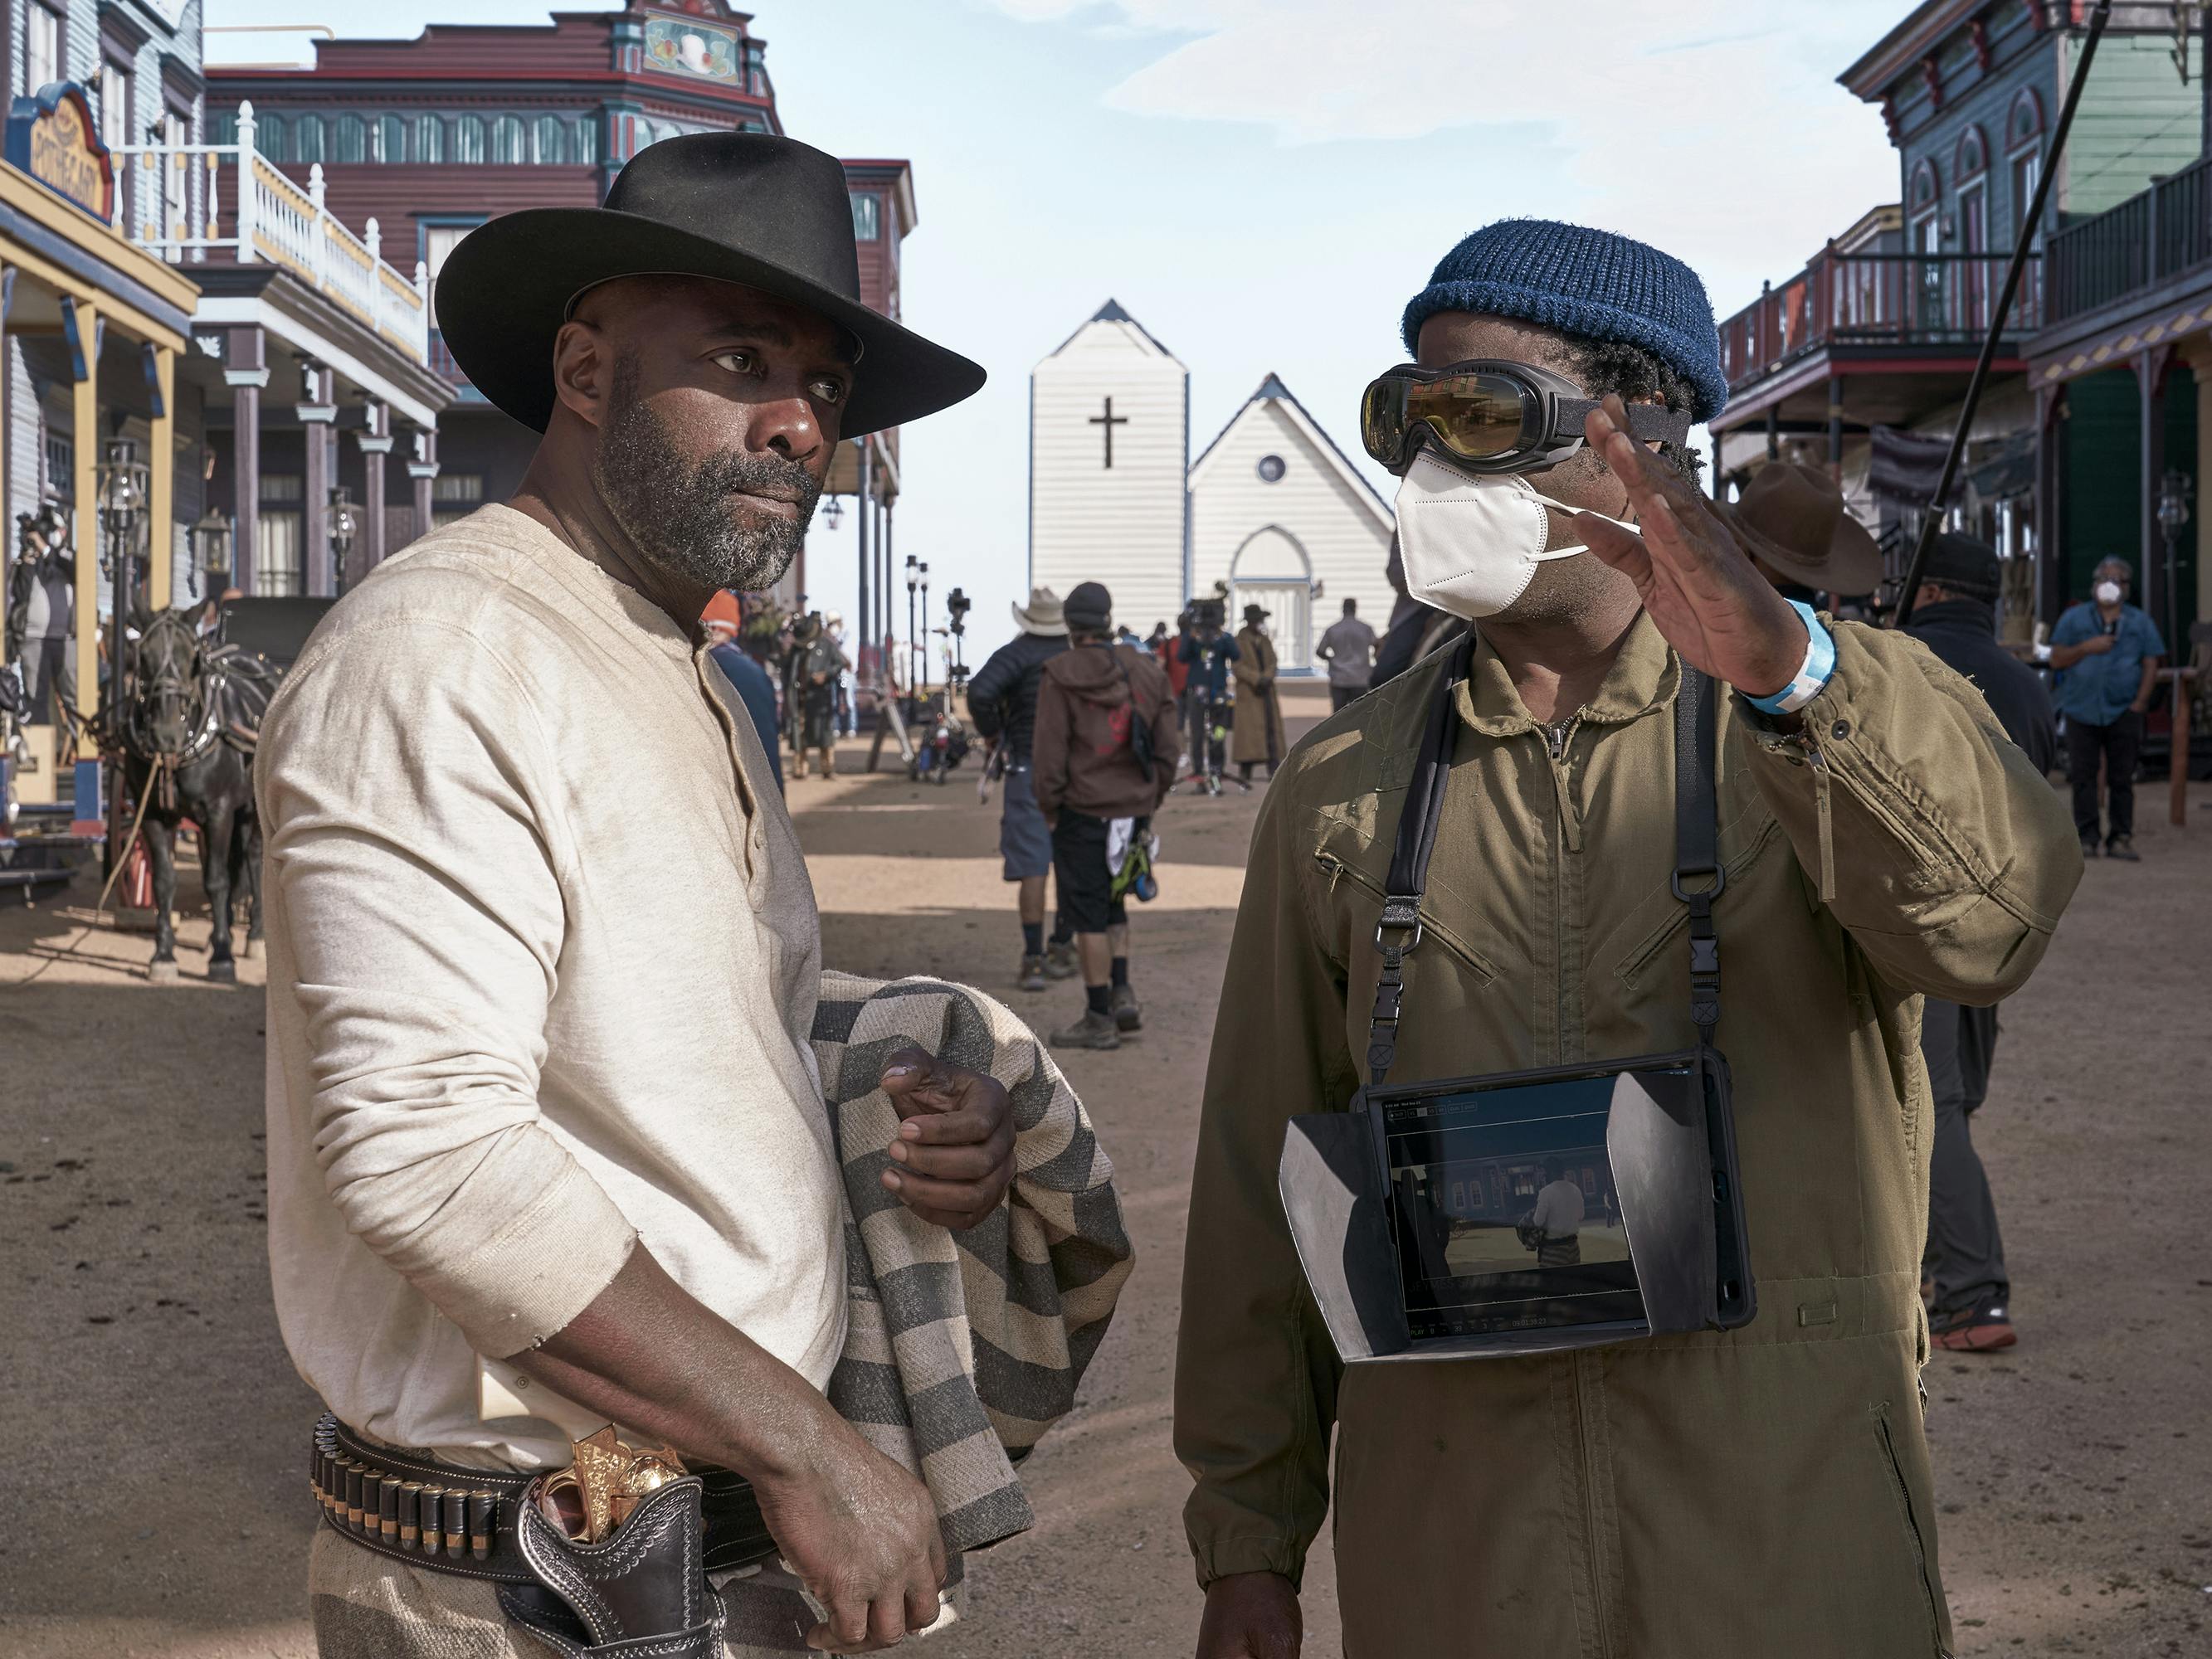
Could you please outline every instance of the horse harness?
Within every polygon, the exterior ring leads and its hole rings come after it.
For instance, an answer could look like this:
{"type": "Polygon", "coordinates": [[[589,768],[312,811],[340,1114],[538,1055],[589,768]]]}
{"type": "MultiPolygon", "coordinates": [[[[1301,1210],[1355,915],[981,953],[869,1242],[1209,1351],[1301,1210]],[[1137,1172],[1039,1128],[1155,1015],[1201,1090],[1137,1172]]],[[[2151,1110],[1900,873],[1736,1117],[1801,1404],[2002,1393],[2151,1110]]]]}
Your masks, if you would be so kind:
{"type": "Polygon", "coordinates": [[[234,646],[204,647],[190,621],[178,612],[162,611],[149,623],[137,646],[140,669],[132,696],[119,712],[118,733],[124,744],[149,763],[163,811],[176,810],[175,775],[225,740],[250,758],[256,748],[260,721],[277,678],[270,665],[234,646]],[[154,733],[149,722],[152,712],[168,701],[184,705],[186,736],[179,745],[165,743],[154,733]],[[185,650],[166,653],[149,673],[144,666],[154,659],[147,648],[158,634],[183,634],[185,650]],[[173,665],[179,657],[188,665],[181,670],[173,665]]]}

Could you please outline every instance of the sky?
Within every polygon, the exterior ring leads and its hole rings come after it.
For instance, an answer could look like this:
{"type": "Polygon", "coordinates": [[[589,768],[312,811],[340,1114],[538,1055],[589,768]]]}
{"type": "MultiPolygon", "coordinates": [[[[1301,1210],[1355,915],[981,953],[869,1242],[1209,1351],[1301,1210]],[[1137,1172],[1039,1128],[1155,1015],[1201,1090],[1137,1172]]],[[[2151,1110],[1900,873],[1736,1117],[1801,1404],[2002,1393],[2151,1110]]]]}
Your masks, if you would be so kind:
{"type": "MultiPolygon", "coordinates": [[[[984,363],[991,381],[974,399],[904,429],[894,551],[929,561],[934,601],[957,583],[972,597],[969,665],[1012,632],[1008,605],[1026,591],[1028,373],[1109,297],[1117,300],[1190,368],[1194,458],[1272,371],[1360,464],[1354,415],[1360,387],[1403,355],[1397,318],[1456,239],[1497,218],[1528,214],[1601,226],[1656,243],[1698,270],[1722,318],[1796,272],[1823,241],[1899,191],[1898,165],[1878,112],[1835,84],[1835,76],[1909,10],[1909,0],[758,0],[753,13],[787,133],[841,155],[910,159],[921,223],[903,247],[902,305],[907,325],[984,363]]],[[[339,33],[412,37],[426,21],[543,22],[548,14],[516,0],[385,0],[374,9],[324,0],[206,0],[210,26],[325,23],[339,33]]],[[[854,514],[834,532],[817,516],[806,555],[811,602],[855,616],[854,514]]],[[[268,60],[305,38],[216,33],[209,58],[268,60]]]]}

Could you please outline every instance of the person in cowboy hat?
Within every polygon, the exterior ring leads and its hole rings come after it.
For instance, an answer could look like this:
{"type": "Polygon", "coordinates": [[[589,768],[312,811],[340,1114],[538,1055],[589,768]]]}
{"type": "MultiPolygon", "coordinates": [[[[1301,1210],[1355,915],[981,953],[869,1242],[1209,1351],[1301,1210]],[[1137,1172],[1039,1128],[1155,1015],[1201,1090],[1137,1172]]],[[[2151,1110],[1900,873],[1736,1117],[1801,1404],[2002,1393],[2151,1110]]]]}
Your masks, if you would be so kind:
{"type": "Polygon", "coordinates": [[[1018,635],[992,654],[969,682],[968,705],[977,730],[1000,758],[1004,777],[1000,844],[1004,881],[1018,884],[1018,917],[1024,943],[1016,977],[1024,992],[1042,992],[1049,980],[1071,978],[1079,970],[1073,931],[1061,910],[1055,909],[1051,939],[1045,938],[1046,881],[1053,863],[1052,835],[1035,800],[1031,746],[1039,684],[1047,662],[1068,648],[1068,629],[1061,601],[1051,587],[1032,588],[1028,603],[1010,606],[1018,635]]]}
{"type": "MultiPolygon", "coordinates": [[[[1933,1346],[1954,1351],[1990,1352],[2011,1347],[2018,1340],[2010,1316],[2010,1285],[1990,1185],[1971,1138],[1970,1119],[1985,1098],[2000,1028],[1996,1006],[1970,1006],[1930,996],[1923,1005],[1921,1039],[1934,1107],[1929,1230],[1923,1270],[1933,1346]]],[[[1963,534],[1943,532],[1930,547],[1907,634],[1925,644],[1945,665],[1973,681],[2012,742],[2024,750],[2037,773],[2049,775],[2059,754],[2056,711],[2043,678],[2004,647],[1996,638],[1996,604],[2002,591],[2002,563],[1989,544],[1963,534]]]]}
{"type": "Polygon", "coordinates": [[[1231,757],[1239,766],[1239,783],[1249,791],[1255,766],[1265,763],[1270,779],[1286,749],[1279,695],[1275,686],[1279,659],[1264,625],[1271,613],[1255,603],[1243,606],[1243,625],[1235,635],[1238,651],[1233,671],[1238,689],[1237,716],[1233,725],[1231,757]]]}
{"type": "Polygon", "coordinates": [[[819,613],[809,613],[794,633],[794,665],[792,677],[798,707],[793,776],[803,781],[808,775],[808,751],[817,754],[820,775],[825,780],[835,778],[836,699],[840,680],[850,664],[819,613]]]}
{"type": "MultiPolygon", "coordinates": [[[[841,1175],[809,1041],[820,987],[819,925],[799,847],[750,723],[732,716],[706,653],[699,617],[716,589],[768,590],[793,560],[840,441],[940,410],[978,389],[984,371],[863,305],[845,176],[835,157],[777,135],[709,133],[664,140],[628,161],[600,209],[538,209],[493,218],[459,245],[441,274],[437,321],[459,368],[491,403],[543,436],[517,495],[433,532],[353,588],[319,629],[270,708],[255,771],[267,842],[270,1230],[276,1309],[292,1361],[346,1430],[465,1491],[475,1472],[566,1467],[574,1438],[605,1423],[735,1474],[729,1503],[758,1506],[757,1559],[780,1555],[828,1611],[817,1625],[790,1590],[787,1623],[823,1646],[890,1642],[939,1617],[943,1544],[927,1489],[843,1421],[821,1393],[844,1344],[848,1307],[841,1175]]],[[[469,1561],[391,1558],[325,1526],[310,1555],[312,1606],[325,1654],[536,1653],[505,1628],[495,1586],[469,1561]]],[[[963,1227],[992,1213],[1012,1173],[1006,1093],[990,1080],[907,1049],[884,1076],[916,1135],[882,1184],[923,1218],[963,1227]]],[[[514,1549],[516,1504],[491,1510],[494,1560],[514,1549]]]]}
{"type": "Polygon", "coordinates": [[[1756,567],[1785,598],[1832,608],[1839,602],[1872,594],[1883,579],[1882,556],[1875,537],[1848,511],[1842,495],[1824,470],[1797,462],[1770,462],[1752,477],[1739,500],[1723,511],[1746,534],[1756,567]]]}

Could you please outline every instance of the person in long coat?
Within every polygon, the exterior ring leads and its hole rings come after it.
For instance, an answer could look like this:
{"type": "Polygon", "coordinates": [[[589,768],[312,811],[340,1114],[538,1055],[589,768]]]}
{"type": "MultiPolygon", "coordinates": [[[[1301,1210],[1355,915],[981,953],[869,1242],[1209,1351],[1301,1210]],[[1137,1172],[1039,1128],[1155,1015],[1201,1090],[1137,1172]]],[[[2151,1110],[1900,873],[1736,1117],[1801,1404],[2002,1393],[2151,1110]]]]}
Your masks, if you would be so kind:
{"type": "Polygon", "coordinates": [[[1266,764],[1270,779],[1287,750],[1276,678],[1279,664],[1275,648],[1261,625],[1270,613],[1255,604],[1244,607],[1244,625],[1236,635],[1240,652],[1232,670],[1237,684],[1237,707],[1232,737],[1231,758],[1240,766],[1241,781],[1249,787],[1255,765],[1266,764]]]}

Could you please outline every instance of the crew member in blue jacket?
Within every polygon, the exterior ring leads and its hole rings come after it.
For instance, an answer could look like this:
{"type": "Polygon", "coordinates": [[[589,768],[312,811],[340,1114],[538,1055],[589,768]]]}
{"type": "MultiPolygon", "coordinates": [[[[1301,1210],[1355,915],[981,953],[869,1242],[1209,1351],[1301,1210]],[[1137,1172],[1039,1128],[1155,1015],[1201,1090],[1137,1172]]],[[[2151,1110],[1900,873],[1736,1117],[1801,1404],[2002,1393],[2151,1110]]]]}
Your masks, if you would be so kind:
{"type": "Polygon", "coordinates": [[[2133,780],[2142,739],[2143,723],[2166,647],[2156,626],[2143,611],[2126,602],[2134,572],[2128,560],[2109,556],[2095,567],[2092,600],[2072,606],[2059,619],[2051,635],[2051,665],[2059,672],[2054,699],[2066,722],[2066,750],[2074,813],[2084,857],[2095,857],[2100,848],[2107,858],[2135,861],[2140,857],[2132,847],[2133,780]],[[2106,813],[2101,827],[2097,784],[2100,761],[2106,777],[2106,813]]]}

